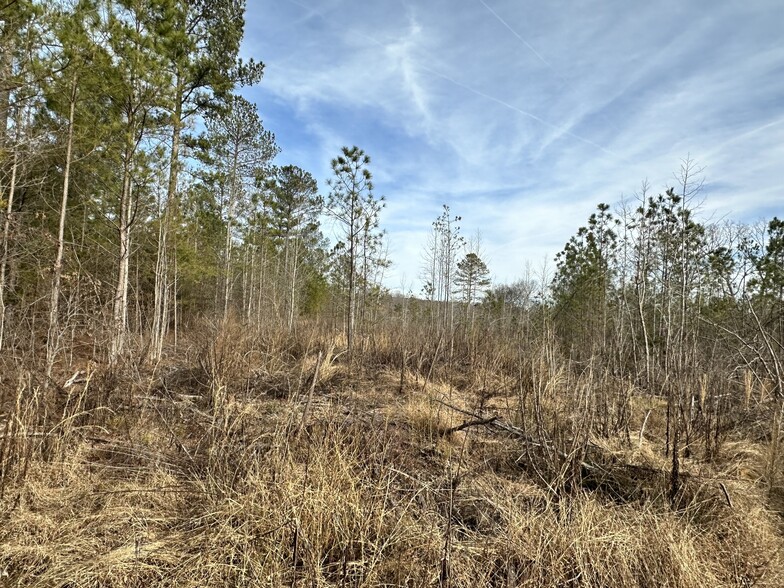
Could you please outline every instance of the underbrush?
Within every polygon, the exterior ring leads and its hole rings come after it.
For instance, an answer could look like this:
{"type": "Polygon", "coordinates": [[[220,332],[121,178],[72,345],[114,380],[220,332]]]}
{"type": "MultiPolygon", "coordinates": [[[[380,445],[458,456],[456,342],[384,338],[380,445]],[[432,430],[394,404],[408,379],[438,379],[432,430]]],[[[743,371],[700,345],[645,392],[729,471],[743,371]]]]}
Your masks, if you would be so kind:
{"type": "Polygon", "coordinates": [[[744,439],[743,422],[759,423],[754,414],[774,410],[776,401],[748,406],[745,419],[724,419],[724,429],[712,428],[710,440],[695,424],[687,455],[683,445],[677,493],[672,494],[670,460],[665,454],[665,402],[631,384],[560,360],[546,342],[513,360],[499,353],[448,359],[443,350],[389,336],[368,342],[350,366],[341,340],[323,332],[304,330],[294,337],[233,327],[213,328],[193,337],[190,346],[156,366],[86,364],[67,387],[65,370],[51,382],[40,381],[33,372],[4,359],[0,390],[0,582],[9,586],[540,586],[545,587],[784,586],[780,501],[780,462],[772,437],[744,439]]]}

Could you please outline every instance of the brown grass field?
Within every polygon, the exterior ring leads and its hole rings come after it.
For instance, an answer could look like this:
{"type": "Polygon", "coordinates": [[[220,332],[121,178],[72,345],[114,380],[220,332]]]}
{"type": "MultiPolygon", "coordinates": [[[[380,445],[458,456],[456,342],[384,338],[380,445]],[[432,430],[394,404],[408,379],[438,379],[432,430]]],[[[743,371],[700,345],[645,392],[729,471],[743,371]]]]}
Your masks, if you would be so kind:
{"type": "Polygon", "coordinates": [[[306,327],[293,336],[229,326],[195,334],[158,365],[129,359],[113,369],[85,359],[75,380],[65,385],[75,369],[61,370],[50,384],[6,357],[0,364],[0,585],[21,587],[226,586],[682,587],[784,587],[784,528],[778,403],[752,384],[732,388],[716,422],[706,425],[714,385],[708,378],[695,396],[701,415],[686,420],[677,487],[672,490],[671,463],[664,450],[666,401],[653,393],[563,360],[547,340],[521,351],[500,344],[435,360],[440,351],[393,333],[366,340],[349,366],[341,337],[306,327]]]}

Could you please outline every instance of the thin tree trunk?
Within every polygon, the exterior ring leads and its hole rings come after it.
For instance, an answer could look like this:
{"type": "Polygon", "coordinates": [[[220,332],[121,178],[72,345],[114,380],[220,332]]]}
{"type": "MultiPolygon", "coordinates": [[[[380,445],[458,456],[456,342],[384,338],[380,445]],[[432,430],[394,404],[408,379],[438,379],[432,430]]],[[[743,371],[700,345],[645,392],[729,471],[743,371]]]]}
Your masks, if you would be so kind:
{"type": "MultiPolygon", "coordinates": [[[[155,273],[153,320],[151,338],[151,357],[154,361],[162,356],[163,341],[165,334],[165,318],[167,314],[168,298],[168,250],[167,240],[168,231],[165,218],[161,218],[159,229],[155,273]]],[[[163,207],[167,205],[160,205],[159,214],[164,217],[168,214],[163,207]]]]}
{"type": "Polygon", "coordinates": [[[168,330],[168,323],[170,295],[169,257],[169,237],[176,225],[179,214],[179,202],[177,196],[177,189],[179,169],[179,156],[181,139],[183,91],[181,74],[177,73],[176,85],[175,110],[172,117],[172,144],[170,153],[166,200],[163,216],[162,229],[160,233],[158,257],[156,264],[155,302],[152,339],[153,343],[151,352],[153,360],[161,357],[164,338],[168,330]]]}
{"type": "Polygon", "coordinates": [[[6,210],[3,228],[2,247],[2,256],[0,259],[0,350],[4,348],[7,310],[5,298],[7,283],[7,270],[9,259],[10,236],[13,205],[16,186],[16,181],[18,162],[18,156],[15,150],[13,159],[8,199],[6,205],[6,210]]]}
{"type": "Polygon", "coordinates": [[[295,248],[293,257],[290,281],[288,308],[288,332],[291,333],[293,328],[295,313],[295,301],[296,285],[299,260],[299,241],[298,237],[295,237],[295,248]]]}
{"type": "Polygon", "coordinates": [[[231,286],[231,265],[232,243],[231,235],[232,223],[232,205],[230,201],[227,223],[224,251],[225,272],[224,281],[223,320],[228,319],[230,294],[231,286]]]}
{"type": "Polygon", "coordinates": [[[248,280],[248,298],[245,310],[245,318],[247,323],[250,324],[253,313],[254,295],[256,288],[255,277],[256,251],[255,247],[251,242],[247,246],[250,251],[250,274],[248,280]]]}
{"type": "Polygon", "coordinates": [[[261,259],[259,259],[259,289],[258,304],[256,312],[257,314],[256,324],[260,325],[264,317],[264,289],[267,277],[267,249],[264,245],[264,235],[262,235],[261,244],[258,245],[261,252],[261,259]]]}
{"type": "Polygon", "coordinates": [[[174,332],[174,339],[173,343],[175,353],[177,349],[180,317],[177,301],[178,299],[178,273],[177,252],[175,248],[173,257],[174,271],[174,275],[172,295],[173,322],[174,332]]]}
{"type": "Polygon", "coordinates": [[[225,266],[224,294],[223,307],[223,319],[227,321],[229,310],[229,302],[231,291],[231,279],[232,227],[234,220],[234,207],[239,199],[241,188],[238,184],[238,176],[239,148],[236,144],[234,147],[229,190],[229,199],[227,207],[227,222],[225,246],[224,252],[225,266]]]}
{"type": "Polygon", "coordinates": [[[47,346],[46,374],[48,380],[51,376],[60,340],[59,305],[64,249],[64,234],[67,212],[70,182],[70,172],[72,160],[72,154],[75,108],[77,92],[77,83],[75,79],[72,84],[69,108],[69,114],[65,164],[58,230],[57,248],[53,268],[47,346]]]}
{"type": "Polygon", "coordinates": [[[0,151],[4,150],[6,146],[11,89],[10,86],[10,80],[12,69],[12,53],[9,47],[2,47],[0,53],[0,136],[0,151]]]}
{"type": "Polygon", "coordinates": [[[117,280],[113,302],[112,322],[113,328],[112,339],[110,349],[110,362],[114,363],[123,351],[127,334],[128,316],[128,302],[130,251],[130,235],[132,190],[131,167],[131,151],[129,148],[126,152],[126,158],[120,206],[120,213],[118,230],[119,240],[119,255],[117,280]]]}
{"type": "Polygon", "coordinates": [[[355,287],[356,265],[355,253],[356,235],[354,228],[355,224],[354,210],[352,206],[350,230],[351,230],[349,241],[349,265],[348,288],[348,300],[346,333],[349,365],[351,365],[353,350],[354,322],[355,318],[355,287]]]}

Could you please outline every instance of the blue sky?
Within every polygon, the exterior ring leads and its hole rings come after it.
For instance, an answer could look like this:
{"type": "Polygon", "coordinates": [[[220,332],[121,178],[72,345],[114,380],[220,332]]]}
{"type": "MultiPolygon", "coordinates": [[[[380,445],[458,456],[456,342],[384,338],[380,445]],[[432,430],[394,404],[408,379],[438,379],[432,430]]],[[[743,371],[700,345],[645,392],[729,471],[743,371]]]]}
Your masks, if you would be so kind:
{"type": "Polygon", "coordinates": [[[706,217],[752,221],[784,214],[784,3],[780,0],[706,1],[408,0],[247,0],[245,54],[266,63],[264,80],[244,94],[257,103],[266,127],[274,132],[282,149],[276,163],[294,163],[312,172],[326,195],[329,163],[343,145],[358,145],[371,156],[377,196],[385,195],[388,203],[382,217],[393,265],[384,280],[389,287],[419,290],[422,251],[432,223],[445,203],[462,218],[462,233],[469,237],[481,233],[483,255],[497,283],[522,277],[527,262],[535,267],[552,258],[600,202],[615,203],[638,192],[644,179],[656,194],[672,183],[682,159],[690,155],[705,171],[702,209],[706,217]]]}

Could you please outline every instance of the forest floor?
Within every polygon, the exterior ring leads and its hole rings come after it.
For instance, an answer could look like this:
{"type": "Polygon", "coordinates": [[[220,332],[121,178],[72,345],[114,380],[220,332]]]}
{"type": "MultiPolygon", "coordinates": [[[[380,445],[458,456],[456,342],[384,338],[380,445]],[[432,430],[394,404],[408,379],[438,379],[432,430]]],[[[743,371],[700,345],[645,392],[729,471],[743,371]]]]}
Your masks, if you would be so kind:
{"type": "Polygon", "coordinates": [[[755,414],[772,410],[774,403],[753,400],[737,411],[746,425],[725,432],[708,460],[695,440],[693,456],[681,458],[677,492],[672,495],[671,460],[665,457],[665,401],[629,388],[623,430],[600,436],[584,423],[595,405],[589,384],[540,358],[530,358],[526,373],[514,386],[485,365],[433,367],[412,355],[376,351],[349,367],[334,341],[245,336],[233,332],[207,336],[157,365],[129,361],[114,369],[86,362],[71,383],[65,371],[46,387],[33,374],[5,364],[0,380],[0,586],[406,586],[657,587],[784,586],[784,527],[777,447],[754,428],[755,414]]]}

